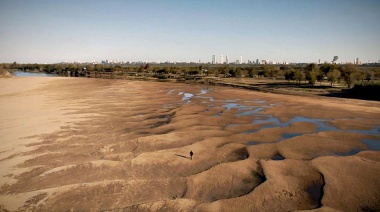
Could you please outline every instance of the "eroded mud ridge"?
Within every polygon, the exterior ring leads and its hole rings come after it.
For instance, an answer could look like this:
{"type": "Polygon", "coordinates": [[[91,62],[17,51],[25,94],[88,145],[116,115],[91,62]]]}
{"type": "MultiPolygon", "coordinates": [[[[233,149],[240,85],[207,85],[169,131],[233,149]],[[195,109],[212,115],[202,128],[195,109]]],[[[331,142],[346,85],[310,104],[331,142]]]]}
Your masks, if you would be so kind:
{"type": "Polygon", "coordinates": [[[70,123],[51,134],[38,135],[39,141],[28,145],[28,150],[1,159],[2,163],[18,157],[28,158],[14,168],[25,170],[21,174],[7,176],[17,180],[3,185],[0,190],[2,207],[11,207],[8,198],[20,198],[26,200],[17,210],[56,211],[129,211],[133,210],[192,211],[283,211],[318,209],[352,211],[380,211],[380,182],[378,178],[380,171],[380,103],[355,100],[332,99],[317,97],[302,97],[268,94],[236,89],[179,84],[147,82],[109,81],[86,79],[73,79],[67,87],[67,81],[56,81],[50,93],[51,101],[60,102],[67,114],[77,114],[84,118],[70,123]],[[195,152],[191,161],[189,151],[195,152]]]}

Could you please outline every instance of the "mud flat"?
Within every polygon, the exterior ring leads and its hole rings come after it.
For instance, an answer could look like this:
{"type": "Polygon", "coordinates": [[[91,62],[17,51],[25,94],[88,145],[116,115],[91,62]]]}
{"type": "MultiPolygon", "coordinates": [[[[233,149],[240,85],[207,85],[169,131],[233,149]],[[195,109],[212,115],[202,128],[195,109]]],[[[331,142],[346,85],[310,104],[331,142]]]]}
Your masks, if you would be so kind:
{"type": "Polygon", "coordinates": [[[285,211],[317,209],[323,211],[380,211],[380,182],[378,178],[380,171],[380,102],[320,97],[306,97],[272,94],[232,88],[170,83],[69,78],[9,78],[0,80],[0,138],[0,210],[53,211],[158,211],[285,211]],[[189,154],[191,150],[195,153],[191,161],[189,154]]]}

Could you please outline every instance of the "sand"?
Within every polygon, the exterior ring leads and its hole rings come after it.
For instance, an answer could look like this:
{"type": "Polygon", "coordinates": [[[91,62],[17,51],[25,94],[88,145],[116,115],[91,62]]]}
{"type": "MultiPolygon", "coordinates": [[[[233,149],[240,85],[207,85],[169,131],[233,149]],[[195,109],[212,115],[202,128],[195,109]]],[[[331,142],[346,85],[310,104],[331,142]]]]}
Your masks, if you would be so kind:
{"type": "Polygon", "coordinates": [[[380,171],[380,102],[322,97],[297,96],[262,93],[240,89],[189,84],[77,78],[23,77],[0,79],[0,138],[0,210],[19,211],[192,211],[282,211],[305,210],[338,211],[380,211],[380,182],[377,177],[380,171]],[[190,150],[195,153],[191,161],[189,154],[190,150]]]}

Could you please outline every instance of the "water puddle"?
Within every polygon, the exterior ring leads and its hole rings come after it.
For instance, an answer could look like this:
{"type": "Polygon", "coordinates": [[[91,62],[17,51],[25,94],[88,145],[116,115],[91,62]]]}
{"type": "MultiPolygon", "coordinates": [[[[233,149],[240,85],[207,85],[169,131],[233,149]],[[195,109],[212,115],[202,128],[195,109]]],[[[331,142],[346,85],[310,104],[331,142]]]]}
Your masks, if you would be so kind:
{"type": "Polygon", "coordinates": [[[363,149],[353,149],[347,152],[335,152],[335,155],[340,156],[349,156],[354,155],[361,151],[363,151],[363,149]]]}
{"type": "Polygon", "coordinates": [[[279,155],[274,155],[276,156],[272,157],[272,160],[284,160],[285,158],[283,156],[279,155]]]}
{"type": "Polygon", "coordinates": [[[380,140],[367,139],[363,139],[365,140],[362,140],[362,144],[363,143],[368,146],[368,149],[376,151],[380,150],[380,140]]]}
{"type": "Polygon", "coordinates": [[[190,100],[194,95],[190,93],[180,92],[179,91],[178,95],[183,95],[182,99],[180,100],[183,101],[187,101],[187,103],[189,103],[192,101],[190,100]]]}
{"type": "Polygon", "coordinates": [[[246,144],[248,145],[256,145],[263,144],[263,142],[259,142],[251,141],[246,144]]]}
{"type": "Polygon", "coordinates": [[[380,136],[380,126],[376,126],[378,127],[375,127],[369,130],[348,130],[348,132],[350,132],[360,134],[372,135],[376,136],[380,136]]]}
{"type": "Polygon", "coordinates": [[[252,103],[263,104],[267,101],[264,100],[248,100],[243,102],[249,103],[252,103]]]}
{"type": "Polygon", "coordinates": [[[316,125],[317,127],[317,132],[328,131],[334,131],[338,130],[336,127],[327,125],[325,122],[330,120],[328,119],[319,119],[309,118],[298,116],[297,116],[293,118],[287,122],[282,122],[277,118],[272,115],[268,115],[267,119],[257,119],[252,122],[252,124],[267,124],[261,127],[261,129],[275,128],[279,127],[284,128],[284,127],[288,127],[293,123],[301,122],[312,123],[316,125]]]}
{"type": "Polygon", "coordinates": [[[195,98],[208,99],[208,101],[202,101],[202,103],[205,103],[214,102],[214,101],[213,97],[200,96],[196,96],[195,98]]]}
{"type": "Polygon", "coordinates": [[[167,94],[171,94],[176,90],[173,89],[171,91],[170,89],[167,93],[167,94]]]}
{"type": "Polygon", "coordinates": [[[210,92],[211,91],[207,88],[203,88],[205,89],[201,89],[200,93],[198,95],[206,94],[210,92]]]}
{"type": "Polygon", "coordinates": [[[281,139],[282,140],[284,140],[291,139],[291,138],[303,135],[303,133],[284,133],[281,139]]]}
{"type": "Polygon", "coordinates": [[[228,111],[234,108],[237,108],[239,104],[235,103],[227,103],[229,104],[224,104],[223,107],[225,107],[227,111],[228,111]]]}
{"type": "MultiPolygon", "coordinates": [[[[191,102],[191,98],[201,98],[208,99],[209,102],[214,102],[214,98],[210,96],[201,96],[210,92],[210,89],[206,88],[208,89],[201,89],[199,93],[195,95],[192,93],[184,92],[182,91],[178,92],[178,96],[182,96],[181,102],[182,101],[187,101],[185,102],[189,103],[191,102]]],[[[172,89],[167,92],[168,95],[172,95],[177,89],[172,89]]],[[[202,103],[209,103],[206,101],[202,101],[202,103]]]]}
{"type": "Polygon", "coordinates": [[[13,72],[13,75],[17,77],[58,77],[59,75],[54,74],[38,73],[26,72],[20,71],[17,71],[13,72]]]}
{"type": "Polygon", "coordinates": [[[240,113],[236,114],[236,116],[243,116],[254,115],[260,112],[264,109],[263,107],[259,107],[259,108],[254,109],[256,110],[247,111],[240,113]]]}
{"type": "MultiPolygon", "coordinates": [[[[224,111],[230,111],[234,109],[236,110],[236,117],[249,116],[253,116],[254,120],[250,124],[257,125],[262,125],[257,129],[248,130],[241,133],[248,134],[257,132],[264,129],[277,128],[285,128],[290,127],[291,124],[296,123],[313,123],[316,127],[316,133],[330,131],[347,132],[366,135],[376,136],[380,136],[380,126],[376,126],[369,130],[342,130],[327,123],[333,119],[327,119],[309,118],[301,116],[296,116],[285,122],[281,122],[278,118],[271,115],[267,115],[260,113],[264,110],[275,106],[277,104],[264,104],[268,101],[258,99],[248,100],[241,104],[238,103],[239,99],[214,100],[213,96],[205,95],[210,93],[209,88],[200,89],[200,92],[195,95],[191,93],[183,92],[178,92],[178,95],[182,97],[181,101],[185,101],[190,104],[192,98],[200,98],[202,104],[214,104],[214,101],[224,103],[222,106],[225,109],[212,116],[221,116],[224,111]],[[250,103],[261,104],[258,106],[248,106],[243,104],[245,103],[250,103]]],[[[376,151],[380,150],[380,140],[372,139],[365,139],[361,142],[369,147],[368,149],[376,151]]],[[[309,133],[284,133],[277,142],[289,139],[309,133]]],[[[362,149],[354,149],[347,152],[336,152],[332,154],[343,156],[353,155],[364,150],[362,149]]],[[[256,145],[263,144],[263,142],[249,141],[246,145],[256,145]]],[[[277,155],[272,158],[274,160],[282,160],[284,159],[281,155],[277,155]]],[[[232,123],[227,125],[226,127],[231,127],[237,126],[241,125],[232,123]]],[[[173,94],[176,89],[172,89],[166,94],[173,94]]],[[[167,104],[163,107],[168,108],[173,107],[173,105],[167,104]]],[[[161,120],[165,121],[166,117],[161,120]]],[[[209,111],[209,107],[205,111],[209,111]]]]}

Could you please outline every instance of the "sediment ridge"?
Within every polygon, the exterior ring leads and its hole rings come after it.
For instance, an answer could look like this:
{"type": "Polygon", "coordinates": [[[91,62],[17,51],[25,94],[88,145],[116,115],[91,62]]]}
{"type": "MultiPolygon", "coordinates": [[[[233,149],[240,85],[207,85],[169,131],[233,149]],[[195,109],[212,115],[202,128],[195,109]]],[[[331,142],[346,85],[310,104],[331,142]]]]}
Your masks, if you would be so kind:
{"type": "Polygon", "coordinates": [[[234,88],[196,84],[76,78],[1,78],[0,102],[2,106],[0,132],[2,143],[0,151],[0,165],[2,172],[0,178],[0,209],[6,211],[134,211],[278,211],[311,210],[380,211],[380,184],[377,178],[380,171],[380,103],[373,101],[306,96],[281,95],[234,88]],[[194,152],[193,158],[188,154],[194,152]]]}

